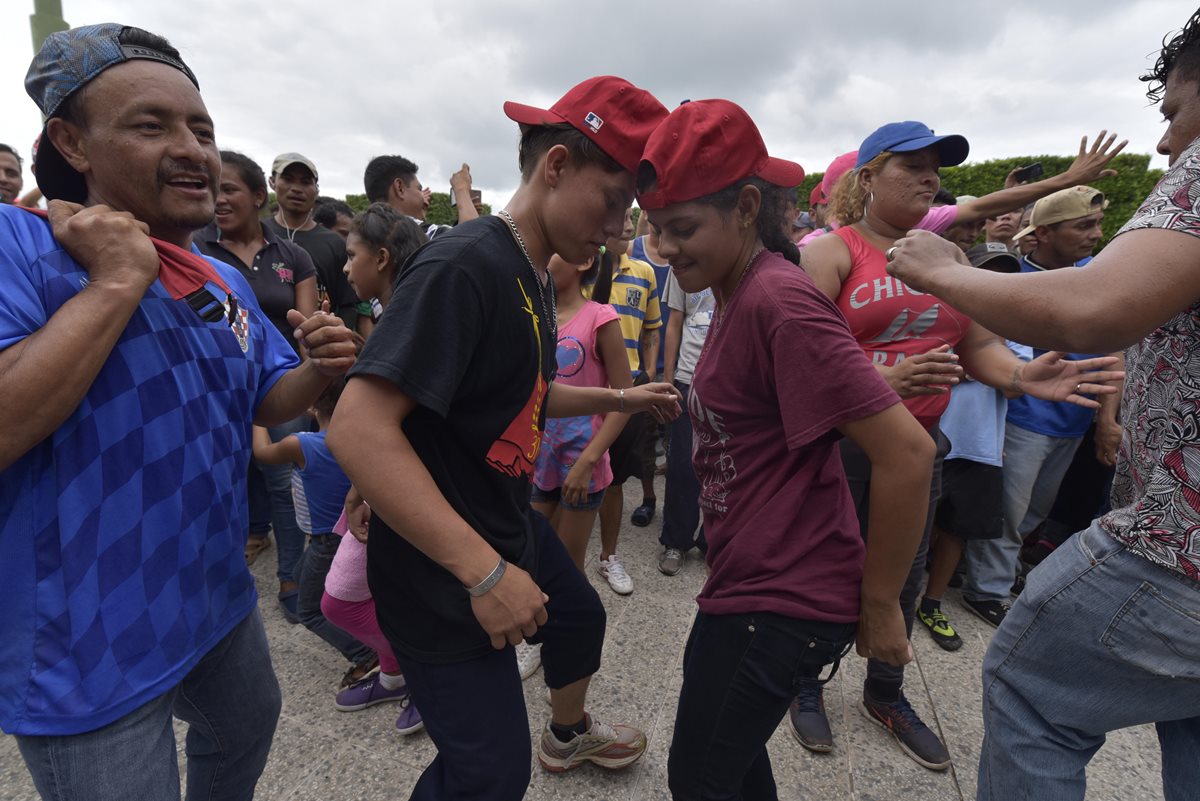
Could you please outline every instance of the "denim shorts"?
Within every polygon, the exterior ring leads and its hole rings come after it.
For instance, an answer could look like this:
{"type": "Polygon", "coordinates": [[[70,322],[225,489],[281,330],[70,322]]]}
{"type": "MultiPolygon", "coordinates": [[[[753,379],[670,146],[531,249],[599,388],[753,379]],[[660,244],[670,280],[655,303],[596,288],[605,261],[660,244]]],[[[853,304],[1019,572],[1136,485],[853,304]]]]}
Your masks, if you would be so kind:
{"type": "Polygon", "coordinates": [[[573,511],[593,511],[599,509],[605,493],[604,489],[588,494],[584,503],[580,505],[571,504],[562,500],[562,487],[557,487],[552,489],[544,490],[534,485],[532,490],[531,501],[535,503],[558,503],[565,509],[573,511]]]}

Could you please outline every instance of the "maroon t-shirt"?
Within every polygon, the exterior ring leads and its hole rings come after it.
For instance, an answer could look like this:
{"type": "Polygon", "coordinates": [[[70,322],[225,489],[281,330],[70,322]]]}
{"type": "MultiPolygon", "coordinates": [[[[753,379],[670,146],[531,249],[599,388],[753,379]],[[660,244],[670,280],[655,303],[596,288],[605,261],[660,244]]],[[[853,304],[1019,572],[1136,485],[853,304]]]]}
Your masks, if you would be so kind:
{"type": "Polygon", "coordinates": [[[765,251],[757,257],[727,307],[715,317],[693,379],[689,401],[694,434],[693,462],[700,482],[710,576],[697,600],[701,611],[715,615],[767,611],[802,619],[842,622],[857,621],[864,548],[836,443],[839,425],[876,414],[901,401],[870,363],[834,304],[803,271],[776,254],[765,251]]]}

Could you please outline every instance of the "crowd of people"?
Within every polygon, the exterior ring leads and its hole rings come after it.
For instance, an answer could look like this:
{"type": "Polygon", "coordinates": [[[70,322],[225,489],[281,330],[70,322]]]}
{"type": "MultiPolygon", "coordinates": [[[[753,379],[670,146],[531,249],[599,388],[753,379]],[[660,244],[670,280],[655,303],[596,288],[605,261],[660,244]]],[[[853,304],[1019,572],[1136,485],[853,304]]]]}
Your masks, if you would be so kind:
{"type": "Polygon", "coordinates": [[[659,572],[706,571],[686,649],[667,772],[674,799],[777,799],[767,741],[784,720],[800,746],[820,754],[836,748],[822,692],[852,648],[869,661],[859,709],[920,766],[945,771],[952,755],[903,692],[913,635],[953,652],[963,646],[953,618],[971,613],[995,628],[982,675],[984,729],[977,798],[1082,799],[1086,765],[1112,729],[1152,721],[1159,728],[1166,799],[1194,798],[1200,777],[1200,479],[1200,364],[1200,13],[1196,13],[1145,76],[1169,126],[1158,147],[1172,168],[1120,234],[1098,254],[1107,199],[1096,187],[1126,143],[1102,130],[1063,173],[1043,178],[1018,169],[990,195],[955,197],[940,187],[939,169],[968,159],[968,139],[912,121],[885,123],[832,162],[806,200],[801,165],[770,155],[749,114],[729,99],[686,101],[671,111],[646,90],[607,75],[574,85],[551,108],[505,103],[519,130],[519,189],[497,215],[485,215],[467,163],[451,179],[457,225],[428,224],[429,193],[410,159],[380,154],[364,167],[365,212],[319,194],[319,166],[300,153],[283,152],[265,169],[244,154],[220,149],[194,74],[164,37],[112,23],[53,33],[32,61],[25,85],[46,118],[32,161],[38,189],[22,197],[20,152],[0,144],[0,400],[8,412],[0,447],[1,590],[14,620],[0,654],[0,715],[43,798],[177,798],[173,716],[187,722],[187,797],[249,799],[267,761],[281,702],[250,567],[273,548],[278,610],[346,657],[334,706],[345,713],[394,702],[399,735],[427,732],[438,752],[413,789],[412,799],[521,799],[534,757],[546,771],[629,767],[647,750],[645,733],[590,714],[588,684],[600,668],[607,620],[597,591],[636,592],[617,550],[622,521],[659,530],[659,572]],[[542,672],[550,717],[533,744],[521,683],[542,672]],[[640,504],[624,503],[628,480],[640,483],[640,504]],[[587,560],[596,527],[600,558],[587,560]]]}

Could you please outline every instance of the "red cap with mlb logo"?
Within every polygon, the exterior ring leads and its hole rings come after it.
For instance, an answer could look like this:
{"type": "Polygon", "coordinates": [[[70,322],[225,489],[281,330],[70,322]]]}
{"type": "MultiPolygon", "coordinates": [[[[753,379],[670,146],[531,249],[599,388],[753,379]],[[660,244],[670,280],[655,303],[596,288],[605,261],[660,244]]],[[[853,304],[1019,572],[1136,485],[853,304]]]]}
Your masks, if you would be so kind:
{"type": "Polygon", "coordinates": [[[777,186],[789,188],[801,184],[805,173],[799,164],[770,156],[758,128],[745,110],[729,100],[712,99],[687,102],[676,108],[655,132],[645,148],[644,159],[655,171],[654,186],[638,193],[638,205],[645,210],[659,209],[673,204],[697,199],[721,190],[740,180],[755,176],[777,186]]]}
{"type": "Polygon", "coordinates": [[[640,162],[645,145],[651,134],[668,115],[668,110],[651,94],[618,77],[598,76],[584,81],[572,88],[548,110],[513,102],[506,102],[503,108],[507,117],[523,125],[550,125],[566,123],[583,133],[626,170],[634,174],[640,162]]]}

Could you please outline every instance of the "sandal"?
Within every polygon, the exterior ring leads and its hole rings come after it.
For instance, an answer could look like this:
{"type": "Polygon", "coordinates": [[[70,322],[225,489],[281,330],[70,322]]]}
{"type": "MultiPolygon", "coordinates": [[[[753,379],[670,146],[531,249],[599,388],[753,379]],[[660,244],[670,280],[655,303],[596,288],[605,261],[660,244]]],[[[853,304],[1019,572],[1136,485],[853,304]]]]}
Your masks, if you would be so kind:
{"type": "Polygon", "coordinates": [[[655,498],[649,500],[644,500],[643,504],[637,507],[633,512],[630,519],[632,524],[639,527],[647,527],[655,516],[656,502],[655,498]]]}
{"type": "Polygon", "coordinates": [[[271,546],[271,541],[269,535],[249,535],[246,541],[244,552],[245,556],[245,560],[248,567],[253,565],[260,554],[271,546]]]}

